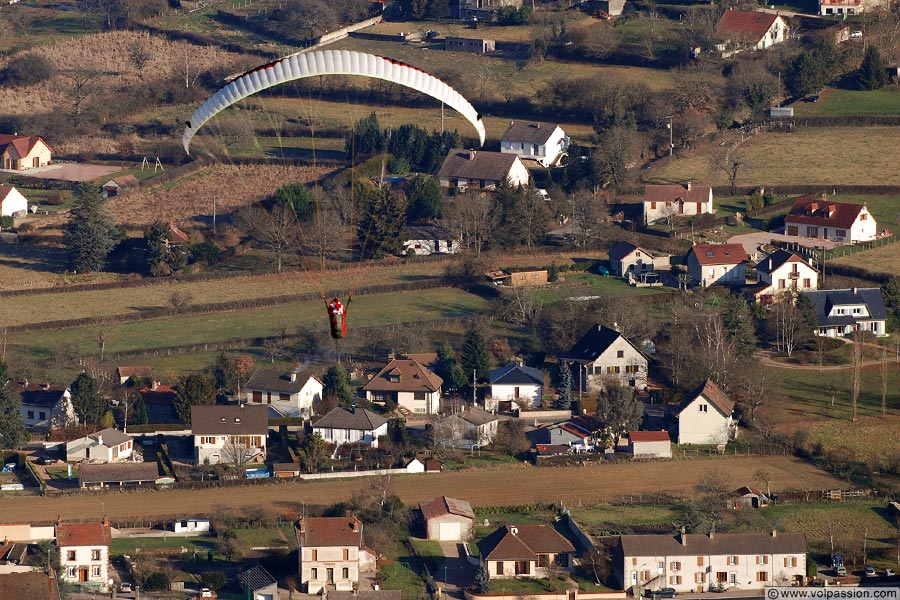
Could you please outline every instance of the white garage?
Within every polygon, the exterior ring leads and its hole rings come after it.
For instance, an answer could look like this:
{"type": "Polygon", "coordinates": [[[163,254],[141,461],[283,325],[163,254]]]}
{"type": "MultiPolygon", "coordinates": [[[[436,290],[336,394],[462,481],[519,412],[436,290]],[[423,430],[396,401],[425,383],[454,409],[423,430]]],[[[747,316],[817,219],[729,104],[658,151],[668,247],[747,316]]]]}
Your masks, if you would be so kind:
{"type": "Polygon", "coordinates": [[[470,538],[474,530],[474,513],[469,502],[442,496],[430,501],[420,503],[420,509],[423,517],[427,539],[441,541],[462,541],[470,538]]]}

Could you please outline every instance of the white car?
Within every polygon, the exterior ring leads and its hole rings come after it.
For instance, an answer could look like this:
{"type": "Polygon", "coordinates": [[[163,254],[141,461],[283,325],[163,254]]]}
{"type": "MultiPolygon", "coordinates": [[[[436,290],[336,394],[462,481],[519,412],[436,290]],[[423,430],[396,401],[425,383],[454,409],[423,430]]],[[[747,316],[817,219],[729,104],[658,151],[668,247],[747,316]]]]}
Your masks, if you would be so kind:
{"type": "Polygon", "coordinates": [[[213,595],[212,591],[208,588],[202,588],[199,595],[202,598],[211,598],[214,596],[213,595]]]}
{"type": "Polygon", "coordinates": [[[863,35],[862,31],[852,31],[849,35],[850,40],[851,39],[860,39],[864,36],[863,35]]]}

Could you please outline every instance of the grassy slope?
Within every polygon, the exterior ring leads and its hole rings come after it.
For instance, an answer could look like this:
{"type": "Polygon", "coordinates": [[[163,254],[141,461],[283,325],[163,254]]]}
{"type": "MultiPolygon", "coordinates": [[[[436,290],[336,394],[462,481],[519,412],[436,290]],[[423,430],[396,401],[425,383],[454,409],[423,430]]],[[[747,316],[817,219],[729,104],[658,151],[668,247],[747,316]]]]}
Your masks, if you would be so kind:
{"type": "Polygon", "coordinates": [[[798,102],[793,104],[795,116],[825,116],[848,115],[893,115],[900,114],[900,85],[891,85],[875,91],[865,91],[830,88],[821,95],[819,102],[813,103],[798,102]]]}

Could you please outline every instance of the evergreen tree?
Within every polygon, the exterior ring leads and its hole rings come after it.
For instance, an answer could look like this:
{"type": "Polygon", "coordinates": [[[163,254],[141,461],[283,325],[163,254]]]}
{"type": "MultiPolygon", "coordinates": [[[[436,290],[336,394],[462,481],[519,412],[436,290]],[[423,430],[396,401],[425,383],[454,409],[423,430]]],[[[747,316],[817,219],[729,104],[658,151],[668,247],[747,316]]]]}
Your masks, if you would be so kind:
{"type": "Polygon", "coordinates": [[[142,396],[139,394],[137,399],[134,404],[133,409],[134,416],[133,419],[133,423],[139,425],[145,425],[149,423],[149,417],[145,402],[142,396]]]}
{"type": "Polygon", "coordinates": [[[169,229],[167,225],[160,221],[156,221],[144,232],[147,248],[146,256],[148,272],[154,276],[168,276],[174,271],[184,268],[187,263],[187,255],[180,247],[167,243],[169,229]]]}
{"type": "Polygon", "coordinates": [[[459,363],[452,347],[449,343],[443,342],[438,349],[437,354],[437,362],[434,372],[444,380],[444,388],[447,392],[456,391],[466,386],[468,382],[465,372],[459,363]]]}
{"type": "Polygon", "coordinates": [[[572,376],[571,369],[568,363],[564,362],[559,362],[558,397],[556,403],[556,408],[562,410],[570,410],[572,407],[572,376]]]}
{"type": "Polygon", "coordinates": [[[888,78],[885,63],[877,47],[870,45],[866,50],[862,63],[857,73],[857,79],[860,89],[865,90],[876,90],[885,86],[888,82],[888,78]]]}
{"type": "Polygon", "coordinates": [[[376,115],[373,111],[369,116],[358,121],[345,141],[345,153],[352,166],[356,165],[364,158],[376,153],[382,152],[384,148],[384,136],[376,115]]]}
{"type": "Polygon", "coordinates": [[[474,583],[476,590],[479,594],[487,594],[490,590],[490,583],[489,572],[487,568],[486,562],[483,560],[479,562],[479,566],[476,572],[474,583]]]}
{"type": "Polygon", "coordinates": [[[99,423],[106,409],[106,403],[101,395],[97,381],[89,373],[81,372],[70,386],[71,400],[75,411],[82,423],[91,424],[99,423]]]}
{"type": "Polygon", "coordinates": [[[785,83],[788,90],[795,98],[800,98],[817,92],[835,77],[839,64],[839,58],[837,50],[832,43],[823,42],[811,49],[800,53],[788,65],[785,76],[785,83]]]}
{"type": "Polygon", "coordinates": [[[228,357],[224,352],[220,352],[215,361],[212,368],[213,375],[218,394],[223,395],[229,390],[235,389],[237,378],[237,368],[234,360],[228,357]]]}
{"type": "Polygon", "coordinates": [[[354,394],[349,382],[349,378],[346,369],[341,365],[333,365],[326,373],[323,380],[323,396],[332,396],[337,398],[342,405],[349,405],[353,402],[354,394]]]}
{"type": "Polygon", "coordinates": [[[409,205],[407,216],[409,222],[428,221],[441,217],[443,206],[443,199],[440,186],[436,179],[429,175],[418,174],[411,180],[407,192],[407,197],[409,205]]]}
{"type": "Polygon", "coordinates": [[[215,381],[213,377],[204,373],[194,373],[180,377],[176,386],[176,393],[173,403],[177,414],[182,423],[191,424],[191,407],[198,405],[214,405],[216,400],[216,390],[215,381]]]}
{"type": "Polygon", "coordinates": [[[361,246],[361,252],[362,258],[380,259],[389,254],[400,255],[404,253],[406,209],[400,197],[387,187],[383,189],[371,191],[368,195],[367,207],[359,224],[358,233],[361,246]]]}
{"type": "Polygon", "coordinates": [[[735,297],[728,297],[722,316],[725,328],[731,338],[736,342],[739,354],[745,357],[751,356],[756,349],[757,345],[753,315],[747,303],[742,299],[735,297]]]}
{"type": "Polygon", "coordinates": [[[461,350],[461,363],[464,369],[467,379],[474,371],[477,380],[482,382],[488,379],[490,366],[489,363],[489,357],[485,342],[481,334],[478,330],[473,328],[468,333],[461,350]]]}
{"type": "Polygon", "coordinates": [[[7,449],[17,449],[29,441],[30,437],[22,421],[20,412],[21,402],[13,395],[11,387],[8,383],[8,371],[5,362],[0,357],[0,447],[7,449]]]}
{"type": "Polygon", "coordinates": [[[122,233],[115,225],[105,206],[100,187],[94,184],[82,183],[77,186],[74,192],[74,203],[70,211],[70,217],[64,226],[64,243],[68,252],[69,264],[74,271],[89,272],[102,270],[109,254],[122,237],[122,233]]]}
{"type": "Polygon", "coordinates": [[[284,185],[275,192],[271,198],[272,203],[278,205],[290,205],[300,222],[306,221],[315,215],[315,203],[308,187],[302,183],[297,182],[284,185]]]}
{"type": "Polygon", "coordinates": [[[601,445],[605,447],[615,447],[622,435],[639,428],[643,419],[643,403],[635,397],[633,388],[615,385],[608,385],[598,400],[596,420],[600,426],[601,445]]]}

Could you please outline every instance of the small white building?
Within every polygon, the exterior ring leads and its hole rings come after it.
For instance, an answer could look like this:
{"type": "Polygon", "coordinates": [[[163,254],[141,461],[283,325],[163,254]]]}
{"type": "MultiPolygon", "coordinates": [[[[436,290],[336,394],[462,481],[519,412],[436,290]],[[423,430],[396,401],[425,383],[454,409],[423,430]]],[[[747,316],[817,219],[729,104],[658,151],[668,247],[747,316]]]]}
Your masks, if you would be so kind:
{"type": "Polygon", "coordinates": [[[734,403],[712,380],[707,379],[699,389],[686,397],[678,407],[677,417],[678,423],[678,444],[724,445],[736,436],[736,423],[733,417],[734,403]]]}
{"type": "Polygon", "coordinates": [[[471,189],[493,189],[505,180],[513,187],[528,186],[530,179],[530,173],[517,155],[480,150],[452,150],[445,159],[438,173],[439,183],[444,187],[455,187],[461,190],[471,189]]]}
{"type": "Polygon", "coordinates": [[[133,449],[133,438],[114,428],[109,428],[66,443],[66,461],[71,462],[78,462],[83,460],[106,463],[120,461],[131,457],[133,449]]]}
{"type": "Polygon", "coordinates": [[[353,406],[349,408],[339,407],[335,408],[313,424],[313,433],[321,436],[324,441],[335,445],[350,444],[365,444],[377,449],[379,437],[387,435],[387,420],[382,416],[367,410],[353,406]]]}
{"type": "Polygon", "coordinates": [[[691,216],[714,213],[712,187],[708,185],[698,185],[688,182],[685,186],[677,185],[645,185],[643,206],[644,224],[651,224],[684,216],[691,216]]]}
{"type": "Polygon", "coordinates": [[[59,577],[64,581],[91,587],[99,591],[106,591],[109,577],[109,549],[111,542],[111,529],[109,521],[105,517],[102,522],[66,523],[58,520],[56,524],[56,545],[59,551],[60,563],[59,577]]]}
{"type": "Polygon", "coordinates": [[[414,225],[406,227],[407,239],[403,244],[407,251],[412,250],[415,255],[454,254],[459,253],[460,243],[458,239],[454,239],[444,228],[436,224],[428,224],[426,225],[414,225]]]}
{"type": "Polygon", "coordinates": [[[237,466],[253,462],[261,462],[265,460],[268,429],[268,410],[266,406],[240,404],[238,405],[196,405],[191,407],[191,427],[194,440],[194,456],[196,464],[229,464],[237,466]]]}
{"type": "Polygon", "coordinates": [[[627,278],[630,273],[638,277],[643,273],[653,272],[663,270],[669,270],[671,265],[671,255],[663,253],[647,250],[629,242],[621,241],[613,245],[609,252],[610,270],[615,275],[627,278]]]}
{"type": "Polygon", "coordinates": [[[419,506],[424,522],[426,533],[426,539],[441,541],[464,541],[473,536],[475,515],[470,502],[442,496],[426,502],[421,502],[419,506]]]}
{"type": "Polygon", "coordinates": [[[14,134],[0,134],[0,169],[22,171],[47,165],[52,160],[52,150],[46,142],[39,136],[30,136],[14,134]]]}
{"type": "Polygon", "coordinates": [[[724,244],[697,244],[691,247],[685,259],[690,277],[701,287],[705,288],[715,285],[720,285],[732,287],[743,287],[746,283],[746,265],[749,261],[749,256],[741,244],[728,243],[724,244]]]}
{"type": "Polygon", "coordinates": [[[796,236],[800,238],[825,239],[846,244],[871,241],[878,237],[877,223],[865,204],[857,204],[828,201],[824,195],[819,199],[809,196],[803,196],[796,199],[790,211],[785,217],[785,235],[796,236]]]}
{"type": "Polygon", "coordinates": [[[210,520],[207,518],[189,518],[180,520],[173,521],[172,526],[174,533],[206,533],[210,532],[210,520]]]}
{"type": "Polygon", "coordinates": [[[127,174],[111,179],[102,185],[102,196],[105,198],[112,198],[129,189],[134,189],[140,186],[139,180],[133,175],[127,174]]]}
{"type": "Polygon", "coordinates": [[[307,418],[314,414],[314,406],[321,402],[324,387],[322,382],[313,373],[295,367],[287,374],[277,369],[260,369],[253,374],[244,386],[243,393],[245,401],[249,404],[266,406],[286,417],[300,417],[307,418]]]}
{"type": "Polygon", "coordinates": [[[67,388],[60,388],[52,386],[48,383],[35,384],[26,380],[19,384],[17,389],[21,403],[20,408],[20,414],[23,422],[29,430],[46,432],[78,423],[78,419],[71,401],[71,391],[67,388]]]}
{"type": "Polygon", "coordinates": [[[534,368],[516,364],[511,364],[491,370],[489,377],[491,389],[491,399],[492,403],[520,404],[526,407],[538,408],[542,406],[542,392],[544,380],[544,372],[534,368]]]}
{"type": "Polygon", "coordinates": [[[25,217],[28,211],[28,200],[16,188],[10,185],[0,184],[0,216],[25,217]]]}
{"type": "Polygon", "coordinates": [[[667,431],[632,431],[627,434],[629,452],[631,452],[634,458],[672,458],[671,441],[667,431]]]}
{"type": "Polygon", "coordinates": [[[501,153],[513,154],[523,159],[534,160],[544,167],[550,167],[556,164],[567,151],[571,140],[558,125],[538,122],[520,121],[512,121],[501,137],[500,143],[501,153]]]}

